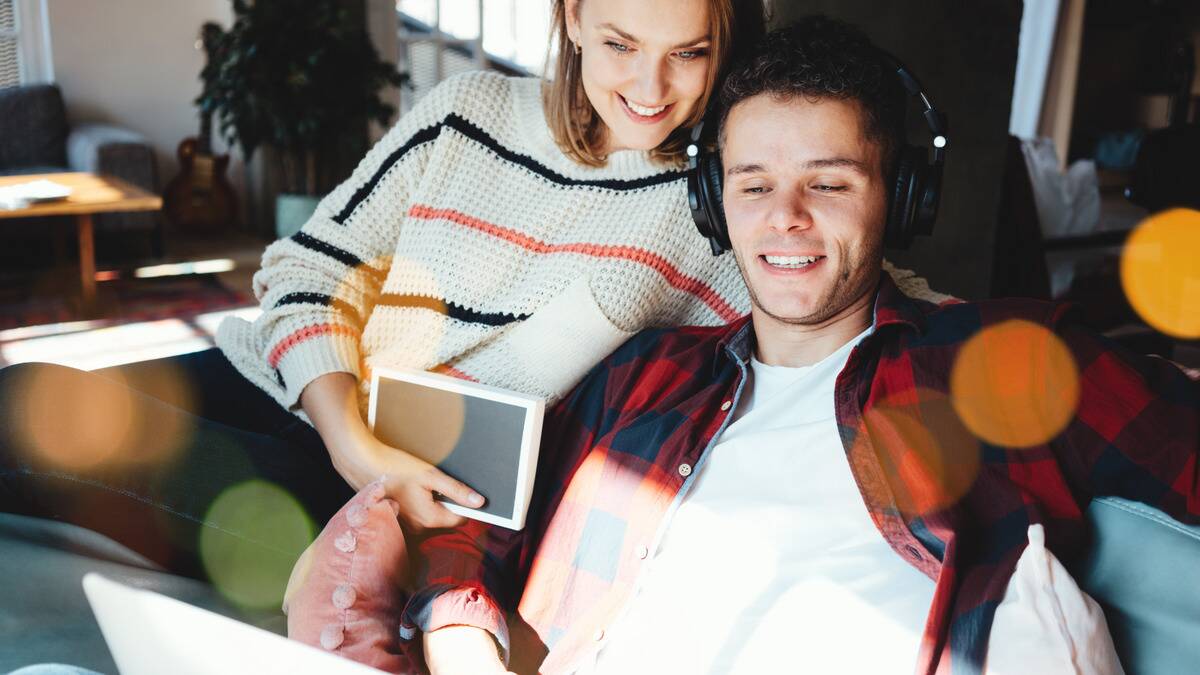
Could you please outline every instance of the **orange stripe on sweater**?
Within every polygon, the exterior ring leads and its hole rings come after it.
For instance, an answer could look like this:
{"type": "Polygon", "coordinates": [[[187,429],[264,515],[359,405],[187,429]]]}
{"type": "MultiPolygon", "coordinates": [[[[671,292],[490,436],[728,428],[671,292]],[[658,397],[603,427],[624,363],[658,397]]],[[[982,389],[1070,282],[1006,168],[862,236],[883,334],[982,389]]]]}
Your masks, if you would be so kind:
{"type": "Polygon", "coordinates": [[[268,357],[268,362],[272,368],[277,367],[278,363],[287,352],[297,345],[305,341],[316,337],[333,334],[337,334],[358,338],[358,331],[345,325],[327,323],[307,326],[291,333],[277,344],[271,351],[268,357]]]}
{"type": "Polygon", "coordinates": [[[724,322],[730,322],[742,316],[713,289],[700,280],[682,273],[664,257],[641,248],[630,246],[617,246],[583,243],[549,244],[512,229],[497,225],[462,213],[452,209],[437,209],[422,205],[413,205],[408,213],[411,217],[429,220],[444,219],[488,234],[536,253],[546,254],[557,253],[575,253],[601,258],[621,258],[647,266],[660,274],[674,287],[697,297],[714,311],[724,322]]]}
{"type": "Polygon", "coordinates": [[[477,382],[480,380],[452,366],[445,364],[441,364],[430,369],[430,372],[432,372],[449,376],[468,381],[477,382]]]}

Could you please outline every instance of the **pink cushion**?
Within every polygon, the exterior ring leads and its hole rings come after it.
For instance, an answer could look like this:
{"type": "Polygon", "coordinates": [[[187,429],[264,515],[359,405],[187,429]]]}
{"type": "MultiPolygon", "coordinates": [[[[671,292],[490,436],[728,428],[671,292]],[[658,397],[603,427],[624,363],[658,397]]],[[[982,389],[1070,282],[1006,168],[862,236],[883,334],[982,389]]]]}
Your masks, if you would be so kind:
{"type": "Polygon", "coordinates": [[[402,650],[398,634],[403,598],[402,590],[409,574],[408,554],[402,531],[397,521],[398,505],[385,497],[383,485],[377,482],[364,487],[332,518],[319,536],[301,557],[293,571],[285,595],[283,608],[288,617],[288,637],[390,673],[414,671],[402,650]]]}

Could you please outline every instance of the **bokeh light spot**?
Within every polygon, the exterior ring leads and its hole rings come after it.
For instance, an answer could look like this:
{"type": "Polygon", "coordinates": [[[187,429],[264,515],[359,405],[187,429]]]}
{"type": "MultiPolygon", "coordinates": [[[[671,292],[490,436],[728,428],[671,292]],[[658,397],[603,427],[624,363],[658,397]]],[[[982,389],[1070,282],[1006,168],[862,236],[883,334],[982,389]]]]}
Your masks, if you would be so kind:
{"type": "Polygon", "coordinates": [[[215,499],[207,514],[200,536],[200,552],[203,565],[214,585],[222,595],[239,606],[250,609],[277,608],[281,606],[290,575],[298,558],[314,539],[316,526],[295,498],[278,486],[259,480],[252,480],[229,488],[215,499]]]}
{"type": "Polygon", "coordinates": [[[1141,222],[1128,239],[1121,253],[1120,274],[1124,291],[1131,305],[1146,322],[1163,333],[1186,339],[1200,338],[1200,211],[1178,208],[1156,214],[1141,222]]]}
{"type": "MultiPolygon", "coordinates": [[[[876,463],[883,469],[883,477],[900,511],[907,516],[926,516],[952,505],[968,492],[978,476],[981,461],[979,441],[962,425],[946,394],[919,388],[912,392],[887,397],[867,408],[863,420],[865,431],[851,450],[850,461],[876,463]]],[[[866,498],[876,503],[888,503],[882,486],[865,485],[866,498]]],[[[871,472],[858,469],[856,475],[869,476],[871,472]]]]}
{"type": "Polygon", "coordinates": [[[19,436],[36,461],[44,461],[54,466],[81,469],[92,467],[109,460],[126,446],[134,425],[132,392],[121,383],[117,374],[111,377],[83,376],[71,369],[55,366],[33,368],[13,387],[24,400],[24,413],[18,420],[19,436]]]}
{"type": "Polygon", "coordinates": [[[1023,448],[1045,443],[1059,433],[1071,420],[1076,410],[1080,387],[1078,371],[1074,359],[1065,344],[1048,329],[1028,321],[1010,320],[983,329],[964,344],[958,355],[951,374],[951,396],[954,408],[965,425],[981,439],[994,445],[1023,448]]]}
{"type": "Polygon", "coordinates": [[[455,392],[430,388],[419,389],[406,381],[387,379],[380,382],[378,409],[375,421],[374,435],[389,446],[405,450],[436,466],[450,456],[463,436],[468,405],[464,396],[455,392]]]}

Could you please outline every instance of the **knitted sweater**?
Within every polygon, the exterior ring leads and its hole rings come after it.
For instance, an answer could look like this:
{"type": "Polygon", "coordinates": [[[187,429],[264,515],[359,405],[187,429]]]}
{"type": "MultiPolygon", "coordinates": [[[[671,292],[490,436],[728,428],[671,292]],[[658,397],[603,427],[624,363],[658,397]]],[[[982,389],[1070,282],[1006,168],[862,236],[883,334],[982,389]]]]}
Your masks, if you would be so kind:
{"type": "Polygon", "coordinates": [[[372,366],[433,369],[554,400],[566,393],[591,367],[639,329],[653,326],[726,323],[749,311],[748,296],[731,254],[715,258],[694,228],[687,205],[685,172],[653,163],[645,151],[617,151],[599,169],[578,164],[562,153],[552,138],[542,110],[539,80],[476,71],[448,79],[419,101],[364,158],[351,177],[325,198],[298,234],[269,245],[252,286],[265,311],[252,323],[231,317],[221,324],[216,343],[240,372],[287,408],[296,408],[301,391],[311,380],[330,372],[348,372],[360,379],[360,408],[364,411],[372,366]]]}

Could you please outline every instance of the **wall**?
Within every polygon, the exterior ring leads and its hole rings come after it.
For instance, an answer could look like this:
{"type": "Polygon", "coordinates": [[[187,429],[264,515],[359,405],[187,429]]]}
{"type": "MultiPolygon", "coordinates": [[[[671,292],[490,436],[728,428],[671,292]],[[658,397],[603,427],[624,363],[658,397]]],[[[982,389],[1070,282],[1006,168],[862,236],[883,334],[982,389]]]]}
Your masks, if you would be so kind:
{"type": "MultiPolygon", "coordinates": [[[[201,92],[199,73],[204,63],[204,53],[194,47],[200,25],[213,20],[228,28],[232,21],[231,0],[106,0],[102,2],[81,2],[77,0],[47,0],[56,79],[62,87],[71,121],[99,121],[131,128],[146,136],[156,149],[161,188],[177,174],[176,146],[183,138],[198,134],[198,114],[192,102],[201,92]]],[[[247,229],[269,235],[274,206],[266,197],[274,182],[267,173],[261,152],[247,168],[235,149],[229,176],[242,204],[247,229]]],[[[395,61],[397,52],[394,0],[366,0],[364,7],[373,42],[384,59],[395,61]]],[[[398,104],[398,91],[386,91],[383,97],[394,105],[398,104]]],[[[214,151],[228,151],[214,130],[214,151]]],[[[380,138],[385,130],[377,126],[371,130],[372,140],[380,138]]]]}
{"type": "MultiPolygon", "coordinates": [[[[887,253],[899,266],[915,268],[937,290],[972,299],[987,297],[993,259],[992,244],[996,229],[1015,69],[1021,10],[1021,0],[928,0],[884,3],[876,0],[775,0],[776,25],[806,14],[824,13],[859,25],[876,43],[894,53],[920,80],[936,106],[949,116],[951,141],[940,214],[932,238],[919,238],[910,251],[887,253]]],[[[916,103],[910,116],[910,141],[929,145],[929,132],[916,122],[916,103]]]]}
{"type": "MultiPolygon", "coordinates": [[[[200,94],[201,84],[198,78],[205,56],[194,47],[200,25],[211,20],[228,27],[233,19],[230,0],[107,0],[103,2],[80,2],[76,0],[47,0],[55,76],[63,91],[71,122],[95,121],[125,126],[145,135],[154,146],[158,160],[160,188],[175,176],[178,168],[174,153],[181,139],[198,134],[199,122],[193,100],[200,94]]],[[[244,193],[244,167],[236,156],[229,174],[236,190],[244,193]]],[[[214,137],[214,149],[219,150],[225,146],[214,137]]]]}

